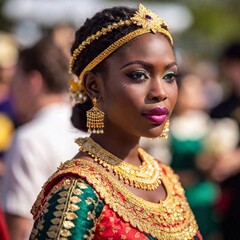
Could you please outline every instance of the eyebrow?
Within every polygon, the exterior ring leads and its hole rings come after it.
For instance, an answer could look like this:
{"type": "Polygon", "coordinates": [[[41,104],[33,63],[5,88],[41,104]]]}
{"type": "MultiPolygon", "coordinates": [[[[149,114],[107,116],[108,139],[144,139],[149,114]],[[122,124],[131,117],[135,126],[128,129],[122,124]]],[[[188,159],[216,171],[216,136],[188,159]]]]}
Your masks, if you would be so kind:
{"type": "MultiPolygon", "coordinates": [[[[130,65],[138,64],[143,66],[146,67],[150,68],[153,67],[153,64],[148,63],[140,60],[135,60],[137,61],[133,61],[126,64],[121,67],[120,69],[122,69],[130,65]]],[[[173,62],[164,67],[164,69],[168,69],[174,66],[177,66],[177,63],[175,62],[173,62]]]]}
{"type": "Polygon", "coordinates": [[[140,60],[135,60],[137,61],[133,61],[126,64],[119,69],[122,69],[130,65],[138,64],[144,66],[148,67],[152,67],[153,65],[140,60]]]}
{"type": "Polygon", "coordinates": [[[165,65],[165,69],[168,69],[174,66],[177,66],[177,63],[175,62],[173,62],[171,63],[166,66],[165,65]]]}

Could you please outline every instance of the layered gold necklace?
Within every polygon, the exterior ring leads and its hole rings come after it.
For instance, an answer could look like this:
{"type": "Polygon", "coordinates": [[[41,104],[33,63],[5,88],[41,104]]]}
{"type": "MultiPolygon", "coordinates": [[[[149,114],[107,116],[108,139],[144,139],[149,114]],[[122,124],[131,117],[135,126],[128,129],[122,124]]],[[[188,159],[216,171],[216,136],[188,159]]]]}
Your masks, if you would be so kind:
{"type": "Polygon", "coordinates": [[[101,147],[100,145],[95,142],[91,138],[87,137],[88,138],[80,138],[75,141],[80,147],[80,151],[89,154],[93,159],[96,162],[108,170],[113,172],[114,174],[118,176],[119,180],[123,180],[127,184],[135,187],[140,189],[149,190],[156,190],[161,183],[161,178],[162,172],[161,168],[157,162],[153,157],[146,153],[143,149],[139,148],[138,151],[139,156],[143,163],[139,167],[125,162],[121,159],[117,157],[101,147]]]}

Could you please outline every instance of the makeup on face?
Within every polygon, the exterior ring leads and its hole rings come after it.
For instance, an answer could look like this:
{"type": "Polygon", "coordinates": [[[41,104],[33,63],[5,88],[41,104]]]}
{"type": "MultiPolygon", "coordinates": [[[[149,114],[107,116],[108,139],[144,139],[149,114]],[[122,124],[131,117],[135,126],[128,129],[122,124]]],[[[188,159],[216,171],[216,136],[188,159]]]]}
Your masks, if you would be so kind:
{"type": "Polygon", "coordinates": [[[176,83],[177,67],[176,61],[173,50],[166,39],[161,35],[146,34],[134,40],[126,51],[121,50],[117,53],[110,56],[105,62],[106,70],[103,77],[104,82],[102,108],[106,113],[110,133],[114,127],[115,133],[118,126],[119,134],[124,128],[124,133],[134,134],[138,136],[155,136],[160,133],[170,114],[175,104],[177,96],[177,87],[176,83]]]}
{"type": "Polygon", "coordinates": [[[147,112],[143,113],[144,116],[154,123],[159,124],[161,124],[165,122],[167,118],[168,113],[169,115],[169,110],[165,107],[157,107],[152,109],[147,112]]]}

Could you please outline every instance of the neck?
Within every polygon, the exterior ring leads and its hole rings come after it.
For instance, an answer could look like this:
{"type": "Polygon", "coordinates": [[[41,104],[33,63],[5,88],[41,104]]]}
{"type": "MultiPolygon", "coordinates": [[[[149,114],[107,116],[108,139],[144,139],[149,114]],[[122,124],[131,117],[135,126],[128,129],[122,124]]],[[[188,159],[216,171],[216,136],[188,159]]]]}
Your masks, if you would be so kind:
{"type": "Polygon", "coordinates": [[[139,138],[126,136],[125,137],[121,136],[114,131],[114,133],[109,134],[108,132],[104,132],[104,134],[93,134],[92,133],[91,138],[103,148],[114,155],[123,160],[137,166],[141,164],[141,160],[139,158],[138,154],[139,142],[139,138]]]}

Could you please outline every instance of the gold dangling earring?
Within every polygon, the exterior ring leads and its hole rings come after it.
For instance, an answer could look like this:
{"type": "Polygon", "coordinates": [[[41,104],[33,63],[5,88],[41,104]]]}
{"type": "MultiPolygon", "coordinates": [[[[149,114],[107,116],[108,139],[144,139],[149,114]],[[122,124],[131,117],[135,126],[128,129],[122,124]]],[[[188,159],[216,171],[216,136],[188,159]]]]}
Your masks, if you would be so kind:
{"type": "Polygon", "coordinates": [[[164,126],[164,128],[160,136],[160,138],[168,139],[166,138],[168,138],[168,134],[170,125],[170,121],[168,119],[166,123],[164,126]]]}
{"type": "Polygon", "coordinates": [[[89,110],[88,110],[86,114],[87,116],[87,124],[88,132],[91,133],[103,134],[104,132],[103,127],[104,129],[104,112],[101,111],[97,106],[97,99],[95,98],[94,97],[92,101],[93,103],[93,107],[89,110]]]}

